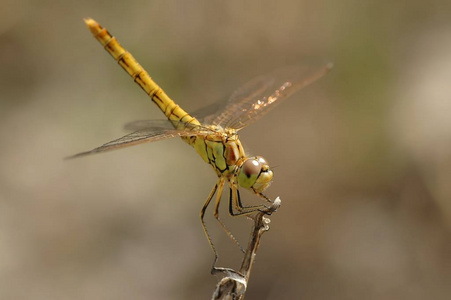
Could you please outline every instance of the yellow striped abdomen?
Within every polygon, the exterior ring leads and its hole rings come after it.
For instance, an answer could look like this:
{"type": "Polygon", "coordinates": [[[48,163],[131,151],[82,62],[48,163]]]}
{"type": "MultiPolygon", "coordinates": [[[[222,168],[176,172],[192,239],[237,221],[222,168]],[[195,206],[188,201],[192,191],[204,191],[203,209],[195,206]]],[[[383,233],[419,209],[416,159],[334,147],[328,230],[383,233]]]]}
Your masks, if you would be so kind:
{"type": "Polygon", "coordinates": [[[167,95],[159,85],[155,82],[130,53],[123,48],[119,43],[116,38],[111,35],[106,29],[101,26],[93,19],[85,19],[85,22],[89,29],[97,40],[103,45],[105,49],[134,80],[151,98],[152,100],[160,109],[170,121],[177,121],[172,124],[179,129],[183,129],[185,123],[200,125],[198,121],[179,106],[171,99],[167,95]]]}

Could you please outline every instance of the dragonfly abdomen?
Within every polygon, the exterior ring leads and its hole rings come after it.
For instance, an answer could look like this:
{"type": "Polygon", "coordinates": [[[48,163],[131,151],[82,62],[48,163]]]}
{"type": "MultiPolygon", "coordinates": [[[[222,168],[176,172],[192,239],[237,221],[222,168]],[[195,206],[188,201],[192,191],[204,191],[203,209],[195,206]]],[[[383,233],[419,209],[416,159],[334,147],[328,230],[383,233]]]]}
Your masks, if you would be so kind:
{"type": "Polygon", "coordinates": [[[172,123],[177,129],[184,129],[179,127],[186,123],[200,125],[199,121],[190,115],[173,101],[164,91],[150,76],[130,53],[122,47],[116,38],[111,35],[108,31],[92,19],[86,19],[85,22],[96,39],[103,45],[105,49],[119,64],[134,80],[151,98],[152,100],[160,109],[170,121],[177,121],[172,123]]]}

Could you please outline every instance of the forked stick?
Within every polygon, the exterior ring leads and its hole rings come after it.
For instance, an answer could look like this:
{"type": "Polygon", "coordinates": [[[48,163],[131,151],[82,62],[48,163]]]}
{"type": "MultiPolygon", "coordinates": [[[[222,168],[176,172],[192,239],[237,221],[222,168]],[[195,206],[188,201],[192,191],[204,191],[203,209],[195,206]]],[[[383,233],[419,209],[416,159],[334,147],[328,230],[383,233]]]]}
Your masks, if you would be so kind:
{"type": "Polygon", "coordinates": [[[254,224],[247,249],[246,250],[239,272],[224,268],[216,268],[217,272],[216,273],[222,272],[226,275],[217,285],[212,297],[212,300],[243,300],[246,290],[252,266],[254,262],[262,234],[269,230],[270,219],[266,215],[270,215],[280,207],[281,201],[279,197],[277,197],[271,206],[258,212],[253,216],[254,224]]]}

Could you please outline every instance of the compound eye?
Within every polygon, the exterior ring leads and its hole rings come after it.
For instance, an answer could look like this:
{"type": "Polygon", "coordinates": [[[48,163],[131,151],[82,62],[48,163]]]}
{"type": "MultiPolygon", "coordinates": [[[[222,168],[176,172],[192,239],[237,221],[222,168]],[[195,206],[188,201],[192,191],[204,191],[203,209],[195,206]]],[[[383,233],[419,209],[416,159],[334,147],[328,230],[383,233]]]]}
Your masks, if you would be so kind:
{"type": "Polygon", "coordinates": [[[255,159],[248,159],[248,160],[244,162],[242,166],[243,170],[243,172],[247,177],[251,177],[253,175],[257,175],[260,173],[261,169],[261,165],[259,161],[255,159]]]}
{"type": "Polygon", "coordinates": [[[264,158],[260,156],[257,156],[257,159],[259,163],[263,166],[264,165],[268,165],[268,164],[264,158]]]}
{"type": "Polygon", "coordinates": [[[247,159],[242,165],[239,172],[238,178],[238,182],[240,186],[246,188],[250,188],[253,186],[257,179],[261,171],[262,167],[260,163],[257,159],[247,159]]]}

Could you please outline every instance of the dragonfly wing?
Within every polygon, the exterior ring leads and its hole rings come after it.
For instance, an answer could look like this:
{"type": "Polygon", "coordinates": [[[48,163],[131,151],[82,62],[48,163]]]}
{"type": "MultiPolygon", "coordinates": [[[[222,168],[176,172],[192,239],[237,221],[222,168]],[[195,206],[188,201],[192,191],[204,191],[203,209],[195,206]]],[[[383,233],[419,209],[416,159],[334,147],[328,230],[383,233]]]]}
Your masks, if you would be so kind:
{"type": "Polygon", "coordinates": [[[223,108],[220,112],[210,116],[205,117],[206,122],[227,127],[233,128],[238,130],[258,120],[278,104],[296,92],[320,78],[330,71],[332,63],[319,65],[286,67],[266,76],[261,76],[256,78],[244,85],[234,92],[223,108]]]}
{"type": "Polygon", "coordinates": [[[205,130],[201,131],[198,131],[194,129],[190,129],[180,130],[172,128],[171,129],[160,127],[153,126],[143,129],[141,129],[105,144],[92,150],[76,154],[66,158],[69,159],[79,157],[91,154],[103,152],[144,143],[158,141],[175,137],[179,136],[203,136],[207,135],[212,134],[212,131],[205,130]]]}
{"type": "Polygon", "coordinates": [[[203,107],[192,112],[191,115],[197,119],[200,123],[205,124],[213,124],[212,121],[214,117],[218,114],[218,112],[223,110],[227,99],[222,99],[222,100],[203,107]]]}
{"type": "Polygon", "coordinates": [[[128,123],[124,125],[124,129],[127,131],[132,131],[147,130],[151,131],[153,130],[157,132],[163,132],[166,130],[171,130],[175,129],[171,122],[167,119],[162,119],[160,120],[139,120],[131,122],[128,123]]]}
{"type": "Polygon", "coordinates": [[[173,131],[175,127],[179,128],[183,128],[182,130],[178,129],[176,131],[181,133],[186,131],[190,135],[195,135],[199,133],[203,136],[202,132],[208,131],[206,132],[212,133],[213,131],[207,126],[199,125],[177,121],[170,121],[167,119],[163,119],[159,120],[140,120],[131,122],[124,125],[124,129],[128,131],[133,131],[146,130],[150,132],[158,132],[173,131]]]}

